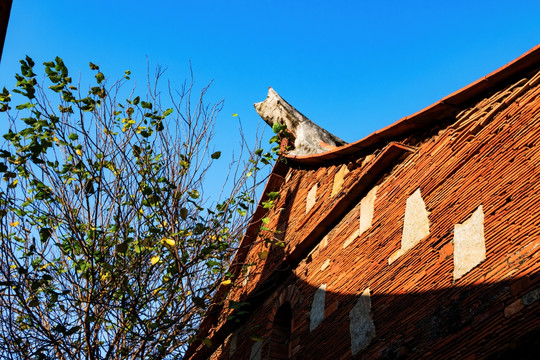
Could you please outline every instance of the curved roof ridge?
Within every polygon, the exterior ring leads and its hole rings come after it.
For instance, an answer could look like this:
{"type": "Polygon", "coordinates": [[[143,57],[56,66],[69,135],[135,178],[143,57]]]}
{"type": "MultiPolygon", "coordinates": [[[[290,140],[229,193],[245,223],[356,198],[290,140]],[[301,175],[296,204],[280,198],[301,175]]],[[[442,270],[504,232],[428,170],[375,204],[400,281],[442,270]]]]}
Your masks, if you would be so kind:
{"type": "Polygon", "coordinates": [[[413,114],[400,119],[396,122],[377,131],[359,140],[323,153],[308,155],[286,155],[286,158],[292,161],[308,164],[314,164],[332,160],[355,153],[392,140],[399,136],[415,130],[422,129],[449,115],[460,106],[489,91],[502,82],[506,81],[540,64],[540,45],[537,45],[516,59],[498,69],[470,84],[454,92],[431,105],[413,114]]]}

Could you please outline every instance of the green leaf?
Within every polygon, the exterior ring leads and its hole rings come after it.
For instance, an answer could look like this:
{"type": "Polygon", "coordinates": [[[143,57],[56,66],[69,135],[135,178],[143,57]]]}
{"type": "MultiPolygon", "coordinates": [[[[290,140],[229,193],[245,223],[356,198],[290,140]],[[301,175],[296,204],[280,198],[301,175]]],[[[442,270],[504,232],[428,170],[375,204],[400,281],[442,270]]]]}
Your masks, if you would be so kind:
{"type": "Polygon", "coordinates": [[[18,179],[15,179],[13,182],[8,185],[9,186],[7,187],[12,189],[16,187],[18,182],[18,179]]]}
{"type": "Polygon", "coordinates": [[[31,307],[35,307],[39,306],[39,302],[40,303],[38,298],[37,297],[33,297],[33,299],[32,297],[28,303],[28,306],[31,307]]]}
{"type": "Polygon", "coordinates": [[[263,208],[267,209],[270,209],[274,207],[274,205],[273,201],[264,201],[262,202],[263,208]]]}
{"type": "Polygon", "coordinates": [[[60,324],[56,325],[53,329],[55,331],[63,334],[67,331],[66,330],[65,326],[64,326],[60,324]]]}
{"type": "Polygon", "coordinates": [[[31,108],[32,108],[36,105],[29,103],[24,103],[26,104],[17,105],[16,108],[17,110],[21,110],[31,108]]]}
{"type": "Polygon", "coordinates": [[[29,67],[33,67],[35,64],[33,60],[27,55],[26,56],[26,61],[29,66],[29,67]]]}
{"type": "Polygon", "coordinates": [[[247,213],[247,211],[242,209],[237,209],[237,211],[241,216],[245,216],[247,213]]]}
{"type": "Polygon", "coordinates": [[[78,332],[81,328],[80,326],[75,326],[71,328],[71,329],[66,332],[65,333],[66,336],[70,336],[73,335],[78,332]]]}
{"type": "Polygon", "coordinates": [[[168,109],[163,112],[163,116],[165,117],[170,115],[171,113],[172,115],[173,110],[174,109],[170,108],[168,109]]]}
{"type": "Polygon", "coordinates": [[[287,129],[286,125],[283,125],[278,123],[274,123],[272,127],[273,132],[277,134],[281,133],[282,132],[287,129]]]}
{"type": "Polygon", "coordinates": [[[98,84],[100,84],[104,81],[105,77],[103,73],[99,72],[95,75],[95,79],[96,78],[98,84]]]}
{"type": "Polygon", "coordinates": [[[126,252],[128,248],[128,243],[129,242],[125,241],[121,243],[116,245],[116,251],[119,253],[126,253],[126,252]]]}
{"type": "Polygon", "coordinates": [[[212,346],[212,343],[210,339],[208,338],[203,339],[201,340],[205,346],[210,347],[212,346]]]}
{"type": "Polygon", "coordinates": [[[279,192],[269,192],[268,194],[267,192],[268,199],[272,200],[276,200],[279,196],[279,192]]]}
{"type": "Polygon", "coordinates": [[[216,151],[218,152],[214,152],[211,156],[212,159],[219,159],[221,155],[221,151],[216,151]]]}
{"type": "Polygon", "coordinates": [[[187,218],[188,214],[188,210],[185,208],[181,208],[180,212],[180,216],[184,221],[187,218]]]}
{"type": "Polygon", "coordinates": [[[50,238],[52,233],[52,229],[50,228],[41,228],[39,231],[40,239],[43,243],[44,242],[50,238]]]}

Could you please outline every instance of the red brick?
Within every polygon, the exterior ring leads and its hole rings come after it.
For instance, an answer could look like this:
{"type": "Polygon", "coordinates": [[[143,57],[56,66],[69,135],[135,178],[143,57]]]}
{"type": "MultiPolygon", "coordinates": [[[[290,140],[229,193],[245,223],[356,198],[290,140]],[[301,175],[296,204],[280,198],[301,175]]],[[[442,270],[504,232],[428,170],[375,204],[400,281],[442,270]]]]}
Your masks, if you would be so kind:
{"type": "Polygon", "coordinates": [[[504,309],[504,314],[506,318],[508,318],[516,314],[521,311],[524,307],[524,305],[522,299],[518,299],[509,305],[504,309]]]}
{"type": "Polygon", "coordinates": [[[529,289],[530,285],[530,280],[528,276],[527,276],[520,278],[510,285],[510,289],[511,293],[513,296],[517,296],[525,292],[529,289]]]}
{"type": "Polygon", "coordinates": [[[453,244],[450,242],[443,246],[439,252],[439,262],[441,262],[449,258],[453,255],[453,244]]]}

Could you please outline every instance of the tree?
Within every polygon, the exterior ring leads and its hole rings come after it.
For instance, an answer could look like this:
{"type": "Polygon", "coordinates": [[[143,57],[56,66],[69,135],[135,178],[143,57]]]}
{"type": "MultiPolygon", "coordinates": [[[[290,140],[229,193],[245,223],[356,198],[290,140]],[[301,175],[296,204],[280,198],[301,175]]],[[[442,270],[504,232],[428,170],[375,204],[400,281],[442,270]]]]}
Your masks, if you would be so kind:
{"type": "Polygon", "coordinates": [[[122,103],[119,99],[131,77],[128,71],[121,80],[110,83],[96,64],[89,63],[95,74],[95,83],[86,92],[69,77],[68,69],[60,58],[44,63],[46,87],[38,84],[32,59],[21,60],[21,74],[16,75],[17,84],[12,96],[5,88],[0,95],[0,110],[6,114],[10,124],[0,155],[0,174],[3,178],[0,193],[0,358],[75,359],[152,359],[181,357],[218,285],[227,279],[227,265],[245,223],[246,215],[253,205],[253,172],[271,161],[271,153],[260,150],[250,152],[249,167],[236,163],[231,172],[232,185],[224,199],[210,206],[203,195],[205,173],[221,153],[210,151],[214,122],[222,104],[206,105],[203,99],[205,88],[196,102],[192,102],[193,82],[171,97],[173,106],[165,108],[156,84],[162,72],[157,72],[154,85],[145,97],[135,96],[134,89],[122,103]],[[15,98],[23,100],[13,110],[9,103],[15,98]]]}

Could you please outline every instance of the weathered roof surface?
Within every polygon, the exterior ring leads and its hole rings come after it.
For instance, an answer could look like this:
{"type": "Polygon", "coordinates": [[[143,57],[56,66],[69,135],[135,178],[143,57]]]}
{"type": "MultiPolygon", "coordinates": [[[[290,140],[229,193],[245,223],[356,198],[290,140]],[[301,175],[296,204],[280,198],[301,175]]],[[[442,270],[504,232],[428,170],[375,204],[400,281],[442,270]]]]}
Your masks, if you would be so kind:
{"type": "MultiPolygon", "coordinates": [[[[394,157],[385,155],[398,150],[407,152],[407,148],[395,142],[407,136],[415,136],[437,127],[443,122],[449,128],[467,126],[467,132],[459,131],[469,137],[476,133],[476,122],[470,122],[466,115],[456,116],[459,111],[472,107],[480,115],[482,125],[489,120],[489,112],[475,108],[475,102],[502,89],[505,85],[514,83],[525,75],[530,76],[533,70],[537,71],[540,64],[540,46],[537,46],[516,60],[421,111],[403,119],[357,142],[326,153],[307,156],[287,156],[290,166],[278,161],[265,190],[261,202],[266,200],[266,194],[271,191],[278,191],[286,181],[286,174],[289,167],[298,168],[290,182],[291,191],[299,198],[305,199],[310,188],[301,184],[316,182],[318,168],[329,167],[321,176],[335,181],[335,173],[350,161],[361,158],[366,154],[376,152],[375,157],[364,165],[355,168],[345,180],[342,192],[323,197],[327,200],[318,203],[320,211],[315,207],[304,217],[303,202],[295,203],[299,210],[290,214],[290,239],[283,263],[270,264],[268,258],[266,271],[281,274],[286,274],[280,267],[287,266],[294,267],[324,234],[319,225],[324,219],[327,227],[331,227],[350,206],[344,198],[349,191],[363,193],[374,181],[369,179],[382,171],[394,157]],[[453,123],[458,119],[456,124],[449,126],[449,120],[453,119],[453,123]],[[339,166],[331,165],[339,162],[339,166]]],[[[258,245],[254,242],[260,229],[261,221],[267,210],[259,206],[243,239],[231,267],[231,271],[237,273],[241,270],[241,265],[250,261],[250,249],[258,245]]],[[[233,324],[226,325],[227,311],[221,312],[223,305],[214,305],[201,325],[201,335],[220,341],[224,339],[233,324]]],[[[400,176],[400,183],[389,190],[402,192],[404,183],[408,186],[419,186],[429,194],[430,190],[438,186],[439,182],[424,178],[425,170],[407,173],[408,181],[400,176]],[[419,183],[419,179],[429,184],[419,183]]],[[[264,295],[250,290],[262,288],[268,289],[272,287],[267,275],[261,274],[254,284],[246,287],[243,296],[247,295],[254,303],[261,304],[265,299],[264,295]]],[[[441,166],[437,178],[442,182],[450,176],[456,168],[451,165],[450,160],[461,161],[455,157],[455,148],[446,149],[449,154],[445,161],[448,166],[441,166]]],[[[201,359],[207,357],[209,349],[201,348],[197,351],[198,344],[193,343],[185,357],[190,358],[197,352],[194,358],[201,359]]],[[[221,286],[215,298],[215,304],[219,304],[231,286],[221,286]]],[[[387,224],[396,224],[398,220],[386,222],[391,216],[383,216],[386,225],[397,231],[399,227],[387,224]]],[[[446,145],[435,142],[431,146],[429,154],[446,145]]],[[[384,263],[388,254],[377,247],[377,256],[382,257],[384,263]]],[[[501,107],[516,97],[512,95],[505,98],[501,107]]],[[[471,153],[464,154],[467,159],[475,154],[475,150],[465,149],[471,153]]],[[[389,211],[393,217],[400,217],[401,211],[389,211]]],[[[538,75],[530,80],[538,84],[538,75]]],[[[459,211],[454,214],[470,213],[470,211],[459,211]]],[[[520,94],[520,90],[513,90],[512,94],[520,94]]],[[[418,166],[428,166],[418,160],[418,166]]],[[[445,229],[457,222],[453,220],[451,225],[445,224],[445,229]]],[[[419,155],[425,155],[425,151],[419,151],[419,155]]],[[[449,202],[455,200],[451,195],[449,202]]],[[[393,283],[387,281],[381,283],[388,284],[393,283]]],[[[387,294],[395,294],[393,290],[387,294]]],[[[440,213],[448,214],[447,210],[440,213]]],[[[442,208],[448,204],[441,204],[442,208]]],[[[251,256],[256,256],[256,251],[251,256]]],[[[272,222],[280,220],[276,218],[272,222]]]]}
{"type": "Polygon", "coordinates": [[[395,123],[375,132],[360,140],[324,153],[305,156],[286,156],[290,160],[306,164],[316,164],[349,156],[355,153],[376,147],[393,140],[405,134],[431,126],[453,114],[459,109],[469,104],[481,95],[491,91],[512,79],[519,74],[525,73],[540,63],[540,45],[538,45],[513,61],[433,104],[416,113],[401,119],[395,123]]]}

